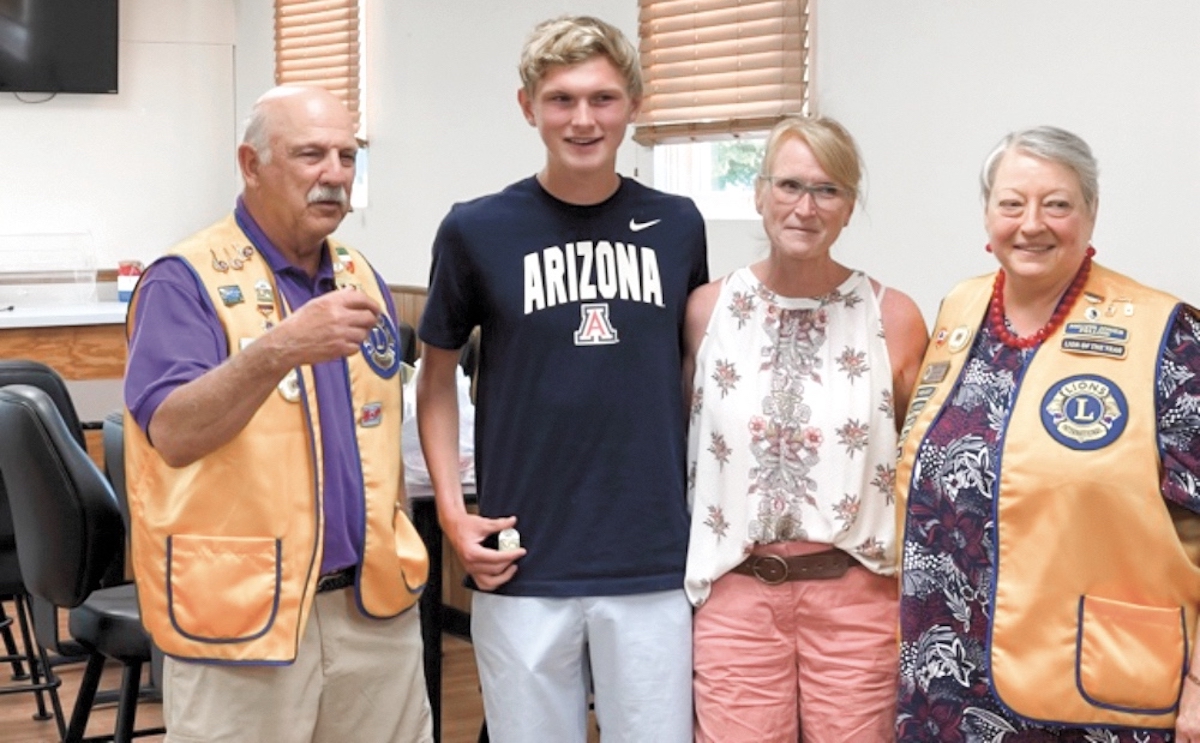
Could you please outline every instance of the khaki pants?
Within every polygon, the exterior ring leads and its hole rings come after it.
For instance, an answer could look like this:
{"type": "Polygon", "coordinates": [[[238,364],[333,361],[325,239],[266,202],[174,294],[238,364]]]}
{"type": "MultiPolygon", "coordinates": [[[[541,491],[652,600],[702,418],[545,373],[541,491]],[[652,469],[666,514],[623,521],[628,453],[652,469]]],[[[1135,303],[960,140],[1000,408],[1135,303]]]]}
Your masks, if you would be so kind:
{"type": "Polygon", "coordinates": [[[164,667],[164,718],[169,742],[234,741],[285,743],[341,743],[349,741],[368,743],[424,743],[432,740],[432,722],[423,672],[423,659],[418,610],[414,608],[391,620],[377,620],[363,616],[356,606],[354,590],[349,588],[317,595],[300,644],[296,662],[285,666],[243,666],[193,663],[167,658],[164,667]]]}

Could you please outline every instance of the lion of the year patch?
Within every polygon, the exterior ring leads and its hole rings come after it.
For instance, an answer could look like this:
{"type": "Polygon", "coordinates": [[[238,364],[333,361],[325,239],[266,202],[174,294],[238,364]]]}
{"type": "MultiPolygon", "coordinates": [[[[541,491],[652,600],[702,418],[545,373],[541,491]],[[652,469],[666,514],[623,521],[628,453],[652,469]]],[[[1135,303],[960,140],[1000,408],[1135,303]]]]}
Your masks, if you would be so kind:
{"type": "Polygon", "coordinates": [[[1111,380],[1095,375],[1079,375],[1064,379],[1052,385],[1043,398],[1041,405],[1041,419],[1046,430],[1058,442],[1069,448],[1077,450],[1096,450],[1111,444],[1123,433],[1128,419],[1128,406],[1124,394],[1111,380]]]}

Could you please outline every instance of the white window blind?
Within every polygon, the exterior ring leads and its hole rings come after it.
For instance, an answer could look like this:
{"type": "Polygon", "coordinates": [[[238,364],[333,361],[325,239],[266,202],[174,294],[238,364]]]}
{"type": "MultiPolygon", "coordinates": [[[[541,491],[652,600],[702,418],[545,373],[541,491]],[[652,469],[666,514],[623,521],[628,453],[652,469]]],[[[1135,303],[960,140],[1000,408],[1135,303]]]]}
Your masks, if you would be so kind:
{"type": "Polygon", "coordinates": [[[633,139],[644,145],[719,138],[750,132],[764,132],[784,116],[805,111],[808,57],[808,0],[639,0],[640,59],[645,83],[645,94],[633,139]]]}
{"type": "Polygon", "coordinates": [[[286,85],[322,86],[342,98],[354,118],[356,130],[361,132],[360,79],[359,0],[275,0],[275,84],[286,85]]]}

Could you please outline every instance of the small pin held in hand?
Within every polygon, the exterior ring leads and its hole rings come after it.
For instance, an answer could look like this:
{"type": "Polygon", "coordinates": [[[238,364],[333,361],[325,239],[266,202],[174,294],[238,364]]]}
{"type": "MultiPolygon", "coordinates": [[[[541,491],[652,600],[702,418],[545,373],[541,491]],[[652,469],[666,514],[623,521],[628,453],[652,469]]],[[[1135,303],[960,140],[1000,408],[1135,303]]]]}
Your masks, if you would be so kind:
{"type": "Polygon", "coordinates": [[[519,532],[515,529],[509,528],[501,531],[498,535],[498,551],[511,551],[520,549],[521,545],[519,532]]]}

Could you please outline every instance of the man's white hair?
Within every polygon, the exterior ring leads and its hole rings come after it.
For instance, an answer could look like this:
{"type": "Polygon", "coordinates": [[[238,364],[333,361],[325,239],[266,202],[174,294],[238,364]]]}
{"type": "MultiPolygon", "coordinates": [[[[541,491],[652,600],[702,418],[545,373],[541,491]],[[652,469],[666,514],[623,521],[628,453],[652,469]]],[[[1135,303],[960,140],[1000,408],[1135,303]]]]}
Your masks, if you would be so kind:
{"type": "Polygon", "coordinates": [[[299,94],[311,89],[306,87],[282,85],[270,89],[257,99],[246,122],[243,143],[247,144],[253,148],[263,164],[269,163],[271,158],[270,141],[270,103],[277,100],[299,94]]]}

